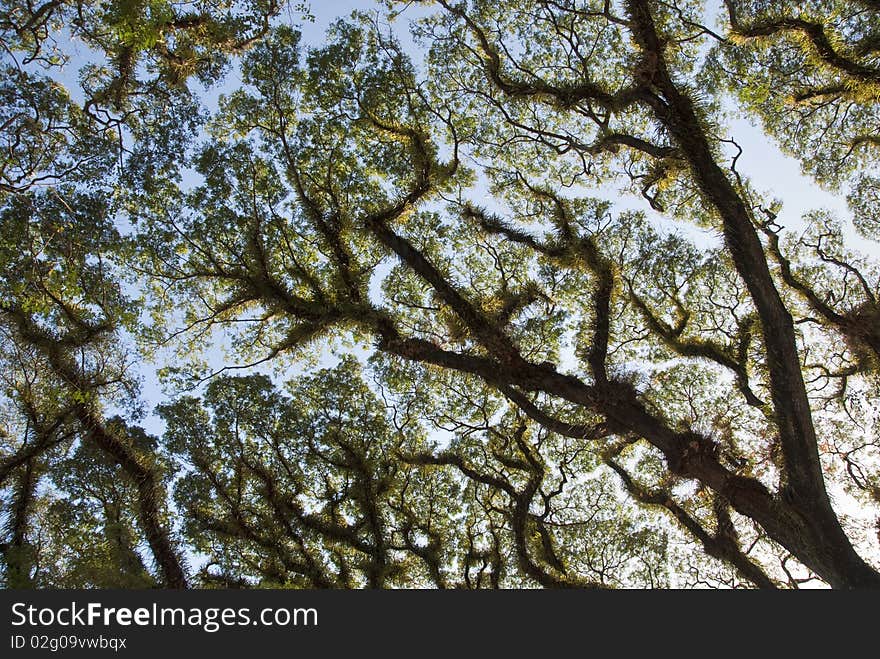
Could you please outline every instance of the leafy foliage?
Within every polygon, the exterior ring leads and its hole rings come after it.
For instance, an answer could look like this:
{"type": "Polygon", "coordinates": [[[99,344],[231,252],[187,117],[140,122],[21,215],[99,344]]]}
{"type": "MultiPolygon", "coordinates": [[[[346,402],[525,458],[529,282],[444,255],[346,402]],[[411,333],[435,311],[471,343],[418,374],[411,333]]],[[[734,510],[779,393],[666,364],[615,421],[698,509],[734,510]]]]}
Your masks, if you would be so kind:
{"type": "MultiPolygon", "coordinates": [[[[3,573],[7,586],[232,587],[794,587],[818,581],[839,588],[878,587],[880,319],[874,160],[878,5],[827,0],[803,3],[656,1],[438,0],[411,26],[424,51],[404,48],[388,24],[366,12],[332,24],[322,45],[310,46],[273,3],[180,5],[164,2],[10,4],[0,32],[16,82],[0,88],[2,104],[2,400],[3,573]],[[742,148],[727,135],[731,98],[801,163],[807,175],[846,194],[856,234],[831,211],[815,209],[796,227],[782,227],[780,205],[736,167],[742,148]],[[60,25],[93,49],[77,91],[65,89],[56,69],[66,55],[60,25]],[[150,420],[138,389],[138,362],[151,358],[172,393],[150,420]],[[223,92],[214,106],[188,87],[192,77],[223,92]],[[233,64],[237,83],[218,86],[233,64]]],[[[387,2],[390,18],[413,3],[387,2]]]]}

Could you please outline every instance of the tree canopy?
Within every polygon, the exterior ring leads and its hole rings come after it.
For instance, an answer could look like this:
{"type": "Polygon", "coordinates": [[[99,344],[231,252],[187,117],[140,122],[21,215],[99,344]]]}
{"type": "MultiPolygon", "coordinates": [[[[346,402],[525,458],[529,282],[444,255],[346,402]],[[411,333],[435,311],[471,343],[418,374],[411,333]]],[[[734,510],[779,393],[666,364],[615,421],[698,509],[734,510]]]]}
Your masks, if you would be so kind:
{"type": "Polygon", "coordinates": [[[0,374],[1,575],[6,587],[463,588],[880,587],[880,103],[880,3],[869,0],[784,3],[761,0],[452,0],[356,3],[358,11],[334,20],[321,41],[309,38],[309,7],[266,0],[220,2],[1,0],[4,82],[0,83],[0,374]],[[738,138],[734,124],[744,116],[841,204],[793,216],[773,178],[755,176],[739,163],[744,151],[771,152],[771,147],[738,138]]]}

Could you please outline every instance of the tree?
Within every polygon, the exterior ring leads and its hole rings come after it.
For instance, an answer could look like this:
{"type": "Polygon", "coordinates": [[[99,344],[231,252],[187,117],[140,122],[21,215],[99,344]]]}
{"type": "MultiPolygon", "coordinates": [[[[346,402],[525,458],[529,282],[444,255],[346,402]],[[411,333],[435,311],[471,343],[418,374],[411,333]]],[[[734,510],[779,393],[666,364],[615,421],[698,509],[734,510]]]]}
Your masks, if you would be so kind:
{"type": "MultiPolygon", "coordinates": [[[[13,197],[2,213],[4,230],[2,290],[4,393],[8,410],[0,483],[13,482],[11,510],[7,525],[11,538],[4,552],[8,564],[15,564],[16,579],[8,575],[9,586],[37,582],[42,572],[35,534],[56,534],[69,524],[74,534],[85,533],[70,517],[102,525],[114,557],[130,563],[135,560],[130,510],[134,510],[164,582],[171,587],[185,584],[183,569],[167,530],[160,464],[154,445],[143,439],[143,432],[119,419],[109,419],[102,408],[114,398],[131,409],[136,400],[136,386],[127,372],[127,357],[117,335],[134,312],[102,257],[119,238],[102,197],[60,187],[48,193],[13,197]],[[56,506],[37,502],[38,482],[47,474],[67,493],[56,506]],[[28,509],[50,507],[57,520],[46,529],[32,526],[28,509]],[[79,503],[85,498],[102,504],[97,520],[93,520],[94,504],[79,503]],[[64,459],[72,443],[78,444],[72,457],[64,459]],[[116,483],[122,474],[129,482],[129,488],[116,483]]],[[[131,585],[120,562],[119,580],[97,582],[102,585],[131,585]]],[[[68,583],[65,578],[50,583],[68,583]]],[[[97,562],[101,554],[90,554],[97,562]]]]}
{"type": "Polygon", "coordinates": [[[138,310],[122,292],[117,269],[126,255],[115,222],[119,208],[117,192],[125,183],[124,159],[160,170],[193,132],[199,115],[187,82],[195,76],[205,83],[217,80],[230,54],[243,52],[269,29],[269,20],[281,9],[277,4],[203,5],[192,10],[165,3],[48,2],[43,4],[5,2],[0,34],[6,54],[3,94],[3,159],[0,163],[0,193],[3,204],[3,342],[8,418],[0,485],[11,485],[4,553],[7,585],[142,587],[159,583],[169,587],[186,587],[185,569],[168,529],[164,484],[166,470],[157,448],[138,427],[106,414],[107,406],[123,406],[131,417],[138,417],[137,389],[122,334],[133,327],[138,310]],[[96,57],[82,69],[84,102],[78,103],[55,77],[71,55],[56,42],[60,30],[71,40],[82,40],[96,57]],[[157,575],[149,574],[136,547],[146,541],[157,575]],[[37,497],[40,481],[52,480],[56,496],[37,497]],[[104,543],[84,552],[98,528],[104,543]],[[136,144],[133,151],[124,146],[126,135],[136,144]]]}
{"type": "MultiPolygon", "coordinates": [[[[173,485],[184,547],[208,557],[193,583],[250,586],[602,587],[687,585],[793,587],[816,578],[836,588],[879,587],[877,535],[834,501],[849,496],[878,520],[879,279],[876,260],[857,252],[843,222],[824,210],[809,213],[797,238],[785,231],[783,207],[736,168],[742,148],[725,133],[731,94],[821,182],[848,192],[855,228],[872,240],[876,179],[871,158],[879,7],[872,3],[808,2],[791,11],[763,2],[725,2],[713,26],[702,3],[631,0],[616,2],[438,0],[414,28],[426,51],[417,67],[388,26],[365,14],[335,23],[324,45],[305,49],[295,28],[267,23],[240,58],[241,83],[222,97],[199,140],[169,121],[132,125],[133,147],[121,177],[96,194],[132,226],[125,239],[84,249],[129,270],[153,321],[117,302],[100,306],[111,344],[101,345],[91,302],[73,310],[69,291],[51,298],[38,322],[23,315],[40,309],[4,306],[10,338],[32,361],[21,360],[22,382],[42,384],[59,397],[58,368],[45,333],[80,332],[70,345],[103,356],[126,345],[121,328],[179,351],[165,374],[204,390],[161,405],[166,430],[157,446],[119,419],[131,458],[97,441],[125,472],[150,474],[150,497],[139,479],[113,510],[129,510],[126,526],[109,525],[121,574],[156,579],[132,553],[133,534],[144,532],[163,582],[183,584],[183,568],[157,508],[166,461],[186,468],[173,485]],[[306,365],[329,351],[355,353],[312,375],[306,365]],[[225,373],[272,363],[288,392],[266,375],[225,373]],[[223,341],[233,357],[217,371],[210,348],[223,341]]],[[[53,423],[27,411],[26,396],[10,394],[19,435],[27,428],[9,501],[9,546],[22,547],[27,523],[33,470],[60,470],[40,448],[69,444],[64,404],[53,403],[59,426],[43,439],[37,430],[53,423]]],[[[89,374],[78,390],[109,401],[105,381],[89,374]]],[[[44,197],[9,185],[8,209],[44,197]]],[[[76,224],[86,228],[99,212],[83,200],[76,224]]],[[[6,557],[7,580],[31,571],[6,557]]],[[[161,117],[155,97],[145,96],[143,116],[161,117]]],[[[144,45],[135,51],[162,59],[162,47],[144,45]]],[[[61,481],[62,500],[78,501],[75,489],[61,481]]],[[[79,384],[91,371],[65,366],[79,384]]],[[[78,451],[75,466],[98,459],[78,451]]]]}

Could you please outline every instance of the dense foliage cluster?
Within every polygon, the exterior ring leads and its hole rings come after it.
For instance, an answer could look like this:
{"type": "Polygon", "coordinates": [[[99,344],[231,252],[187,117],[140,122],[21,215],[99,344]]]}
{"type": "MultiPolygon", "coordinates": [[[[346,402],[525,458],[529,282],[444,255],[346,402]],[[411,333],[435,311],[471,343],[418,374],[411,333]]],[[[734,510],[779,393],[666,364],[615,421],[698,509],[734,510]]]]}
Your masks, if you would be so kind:
{"type": "Polygon", "coordinates": [[[309,8],[270,0],[168,2],[164,0],[0,0],[3,81],[0,85],[0,501],[0,573],[7,587],[590,587],[880,587],[880,147],[880,2],[727,0],[447,0],[356,4],[364,11],[335,21],[320,44],[307,44],[300,33],[309,8]],[[748,116],[814,180],[848,203],[793,218],[771,180],[751,178],[737,167],[744,148],[730,129],[736,116],[748,116]],[[167,391],[157,409],[157,380],[167,391]]]}

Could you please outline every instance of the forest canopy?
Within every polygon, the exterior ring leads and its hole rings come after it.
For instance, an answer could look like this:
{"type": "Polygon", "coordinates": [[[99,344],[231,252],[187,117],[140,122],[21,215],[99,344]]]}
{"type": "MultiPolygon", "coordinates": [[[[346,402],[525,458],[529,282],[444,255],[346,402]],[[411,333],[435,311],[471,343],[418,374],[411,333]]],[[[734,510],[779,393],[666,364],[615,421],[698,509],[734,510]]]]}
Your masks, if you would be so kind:
{"type": "Polygon", "coordinates": [[[317,33],[313,6],[281,1],[0,0],[0,379],[0,580],[13,588],[691,588],[880,588],[880,2],[831,0],[458,0],[325,3],[338,16],[317,33]],[[796,160],[806,186],[823,189],[840,203],[796,213],[798,192],[744,166],[748,156],[796,160]],[[761,140],[741,136],[743,119],[757,127],[761,140]]]}

